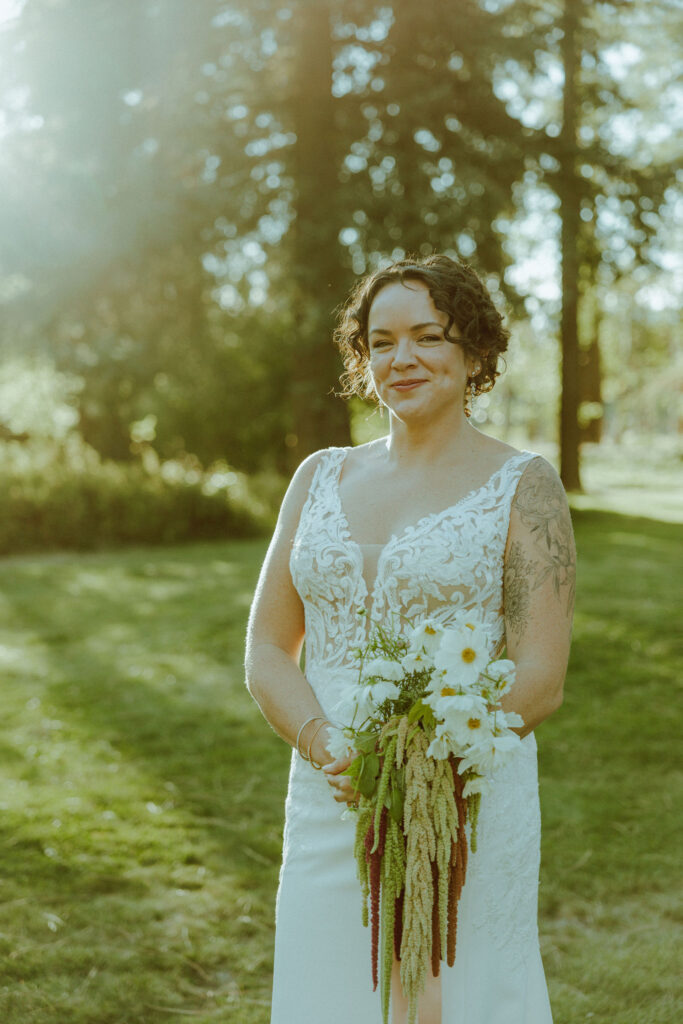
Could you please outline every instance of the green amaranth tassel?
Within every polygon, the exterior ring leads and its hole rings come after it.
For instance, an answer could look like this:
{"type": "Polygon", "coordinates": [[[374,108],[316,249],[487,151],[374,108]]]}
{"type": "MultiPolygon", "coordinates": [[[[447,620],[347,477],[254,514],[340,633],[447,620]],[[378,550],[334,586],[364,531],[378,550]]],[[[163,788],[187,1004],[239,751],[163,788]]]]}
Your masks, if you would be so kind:
{"type": "Polygon", "coordinates": [[[397,739],[394,734],[389,740],[384,752],[384,759],[377,792],[375,799],[374,830],[375,838],[372,853],[376,852],[379,836],[379,826],[380,818],[388,790],[389,786],[395,753],[397,739]]]}

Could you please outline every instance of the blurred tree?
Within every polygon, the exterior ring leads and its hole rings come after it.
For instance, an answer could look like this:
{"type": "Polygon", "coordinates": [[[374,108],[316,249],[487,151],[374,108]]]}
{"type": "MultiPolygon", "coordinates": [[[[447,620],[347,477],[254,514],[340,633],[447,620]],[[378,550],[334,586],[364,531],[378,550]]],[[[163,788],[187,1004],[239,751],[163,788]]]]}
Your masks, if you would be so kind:
{"type": "Polygon", "coordinates": [[[332,92],[333,49],[330,4],[325,0],[301,0],[293,9],[293,88],[288,97],[289,119],[296,136],[293,165],[295,178],[292,236],[293,332],[290,342],[292,358],[292,400],[295,428],[288,441],[297,460],[325,444],[349,444],[350,438],[348,413],[333,393],[342,367],[331,341],[333,327],[332,312],[342,297],[346,275],[340,269],[339,233],[342,226],[343,197],[339,187],[339,165],[344,155],[343,140],[337,132],[335,102],[332,92]]]}
{"type": "Polygon", "coordinates": [[[611,339],[605,295],[638,261],[652,258],[668,176],[654,170],[669,154],[646,143],[672,72],[652,58],[657,25],[672,17],[662,0],[588,5],[551,0],[440,0],[420,8],[409,0],[374,6],[355,0],[230,3],[143,0],[123,7],[112,0],[29,0],[3,72],[10,131],[0,164],[11,203],[0,215],[13,244],[0,252],[16,332],[32,320],[38,345],[53,346],[61,368],[86,380],[80,401],[83,431],[106,455],[129,455],[131,423],[154,423],[154,442],[165,455],[189,449],[205,461],[224,456],[243,469],[269,462],[284,470],[313,448],[347,440],[346,410],[329,397],[339,367],[329,336],[332,312],[354,277],[389,257],[438,249],[476,262],[498,300],[504,292],[519,317],[524,286],[515,245],[527,198],[553,200],[532,241],[535,254],[553,237],[554,202],[562,214],[564,314],[563,477],[568,486],[578,485],[578,417],[593,423],[601,401],[597,334],[611,339]],[[22,178],[33,181],[30,231],[19,232],[17,208],[28,209],[22,178]],[[645,68],[633,85],[633,52],[645,68]]]}
{"type": "MultiPolygon", "coordinates": [[[[642,34],[652,50],[658,15],[665,24],[669,5],[609,2],[588,6],[581,0],[522,0],[417,6],[410,0],[396,0],[376,16],[386,27],[386,39],[352,23],[346,32],[348,54],[337,58],[347,94],[347,111],[355,111],[367,121],[367,132],[351,145],[341,177],[359,183],[357,206],[345,232],[354,269],[363,271],[385,253],[445,251],[476,262],[495,294],[514,250],[505,244],[514,230],[515,210],[525,192],[549,187],[556,195],[559,215],[561,387],[559,427],[561,475],[568,489],[580,489],[579,454],[581,440],[599,437],[601,405],[599,335],[600,310],[589,294],[634,266],[622,252],[626,248],[637,264],[651,258],[653,240],[661,223],[657,214],[672,180],[667,153],[636,145],[617,145],[616,125],[638,110],[646,86],[630,95],[623,90],[624,76],[613,73],[626,45],[634,47],[647,64],[642,34]],[[618,211],[624,243],[609,226],[609,209],[618,211]],[[585,297],[591,315],[579,318],[580,301],[585,297]],[[352,56],[357,47],[364,48],[365,61],[352,56]],[[353,74],[354,62],[366,75],[353,74]]],[[[520,275],[503,277],[501,284],[516,314],[521,310],[513,283],[520,275]]],[[[550,229],[541,222],[539,246],[550,229]]],[[[654,104],[652,129],[662,111],[654,104]]]]}
{"type": "MultiPolygon", "coordinates": [[[[640,105],[647,92],[647,68],[639,91],[625,87],[630,75],[619,73],[626,55],[652,69],[664,24],[673,27],[673,7],[664,0],[609,0],[590,6],[583,0],[523,0],[504,6],[511,33],[519,41],[504,63],[510,109],[527,122],[544,129],[529,140],[528,156],[534,187],[545,183],[558,197],[560,219],[562,384],[560,422],[561,475],[568,490],[580,489],[579,450],[582,426],[599,417],[601,401],[600,366],[597,329],[599,315],[579,317],[580,303],[595,287],[606,288],[619,276],[651,258],[668,187],[675,181],[667,148],[650,143],[661,124],[661,104],[651,105],[649,126],[640,105]],[[587,330],[583,340],[579,335],[580,321],[587,330]],[[640,116],[642,135],[634,127],[640,116]]],[[[673,84],[675,70],[659,76],[663,87],[673,84]]]]}

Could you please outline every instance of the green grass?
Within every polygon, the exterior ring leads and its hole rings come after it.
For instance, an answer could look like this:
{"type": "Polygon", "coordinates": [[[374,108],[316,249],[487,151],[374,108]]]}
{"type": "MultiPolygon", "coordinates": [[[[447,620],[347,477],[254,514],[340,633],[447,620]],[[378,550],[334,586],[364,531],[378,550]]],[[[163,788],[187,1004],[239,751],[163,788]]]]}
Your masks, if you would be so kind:
{"type": "MultiPolygon", "coordinates": [[[[274,917],[289,750],[270,730],[244,688],[241,664],[245,617],[265,544],[252,541],[81,555],[26,557],[2,561],[0,664],[3,673],[0,793],[0,1016],[4,1024],[153,1024],[175,1020],[268,1024],[274,917]]],[[[557,1024],[671,1024],[679,997],[673,954],[677,928],[673,891],[679,838],[675,836],[674,797],[681,788],[674,757],[681,726],[674,721],[675,558],[677,526],[594,511],[576,514],[581,564],[575,647],[563,709],[538,730],[544,828],[540,915],[542,947],[557,1024]]]]}

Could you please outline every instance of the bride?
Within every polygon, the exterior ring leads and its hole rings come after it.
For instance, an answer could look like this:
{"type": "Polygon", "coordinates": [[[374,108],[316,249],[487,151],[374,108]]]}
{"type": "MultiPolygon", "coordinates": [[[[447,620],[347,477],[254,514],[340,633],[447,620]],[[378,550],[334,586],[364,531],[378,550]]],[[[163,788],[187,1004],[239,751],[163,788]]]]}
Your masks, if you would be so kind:
{"type": "MultiPolygon", "coordinates": [[[[419,1005],[419,1024],[551,1024],[552,1019],[538,941],[537,919],[540,831],[535,728],[561,706],[573,611],[574,545],[566,497],[556,472],[541,456],[513,448],[475,429],[469,418],[472,398],[493,386],[508,335],[484,285],[468,266],[440,255],[402,261],[361,281],[342,313],[337,333],[351,390],[376,397],[389,414],[389,437],[354,448],[330,448],[315,453],[301,464],[288,489],[259,580],[247,632],[246,685],[272,727],[292,748],[277,903],[271,1024],[381,1024],[380,994],[371,987],[369,930],[362,927],[360,889],[355,873],[353,813],[341,811],[355,800],[350,778],[340,774],[351,760],[335,749],[326,725],[343,725],[340,697],[355,673],[354,650],[363,646],[372,622],[411,627],[428,615],[447,625],[455,614],[471,610],[492,636],[491,656],[504,645],[517,667],[517,682],[503,700],[504,710],[517,712],[524,719],[518,753],[495,778],[481,805],[477,852],[471,856],[459,908],[456,962],[428,980],[419,1005]],[[299,666],[305,640],[305,669],[299,666]]],[[[407,1009],[395,960],[391,993],[392,1024],[405,1024],[407,1009]]]]}

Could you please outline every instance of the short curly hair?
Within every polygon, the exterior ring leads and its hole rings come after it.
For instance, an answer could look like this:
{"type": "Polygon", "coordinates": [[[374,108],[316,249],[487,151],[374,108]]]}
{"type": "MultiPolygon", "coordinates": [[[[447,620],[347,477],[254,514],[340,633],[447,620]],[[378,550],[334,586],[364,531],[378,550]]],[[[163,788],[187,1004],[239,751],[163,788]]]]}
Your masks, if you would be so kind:
{"type": "Polygon", "coordinates": [[[373,301],[382,288],[392,283],[416,280],[426,284],[435,307],[447,315],[448,321],[444,333],[447,340],[462,346],[467,356],[476,358],[482,369],[471,379],[477,394],[490,391],[499,375],[498,358],[507,348],[509,333],[484,284],[469,265],[441,254],[433,254],[426,257],[406,258],[361,279],[354,288],[347,302],[340,307],[333,339],[340,349],[345,369],[341,379],[345,396],[358,395],[366,399],[375,395],[370,372],[370,352],[367,335],[369,313],[373,301]],[[454,323],[460,332],[459,339],[448,335],[454,323]]]}

